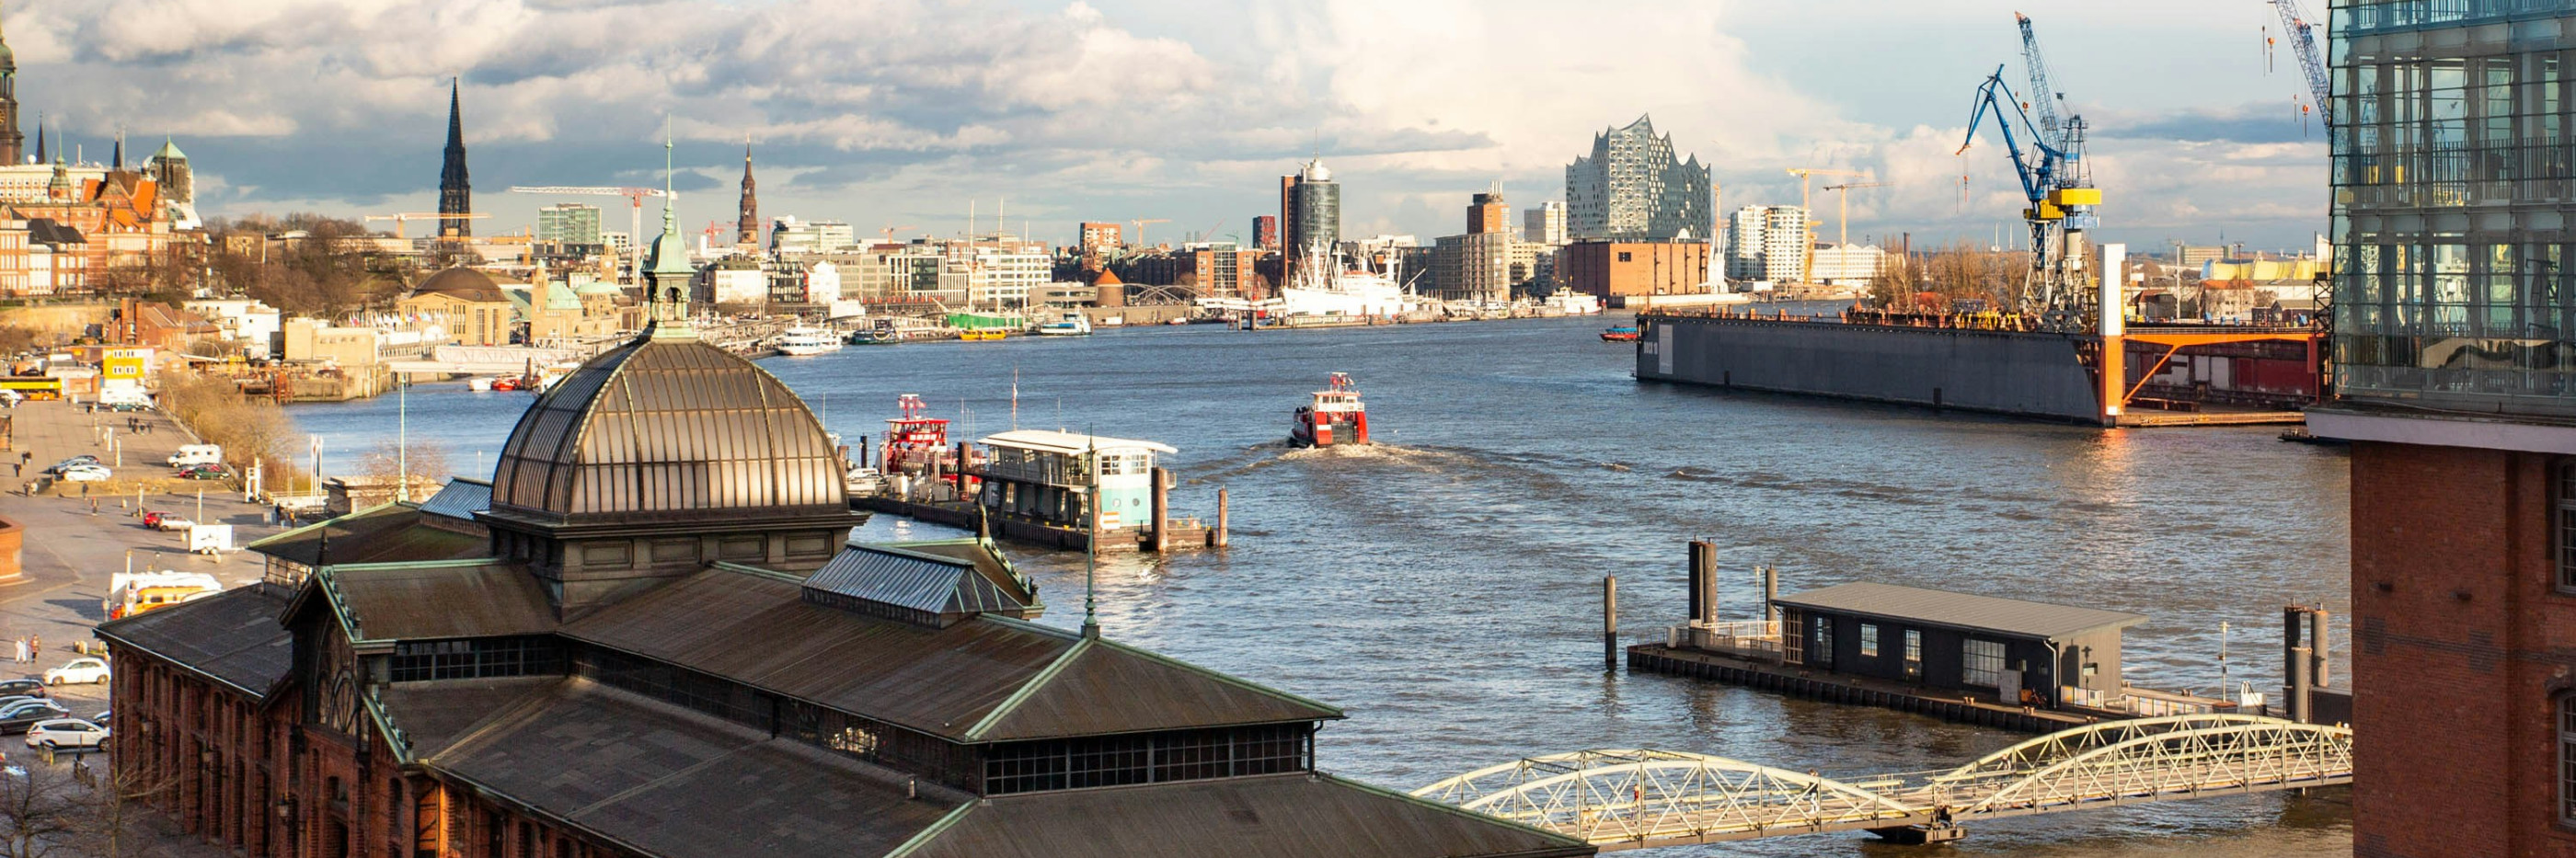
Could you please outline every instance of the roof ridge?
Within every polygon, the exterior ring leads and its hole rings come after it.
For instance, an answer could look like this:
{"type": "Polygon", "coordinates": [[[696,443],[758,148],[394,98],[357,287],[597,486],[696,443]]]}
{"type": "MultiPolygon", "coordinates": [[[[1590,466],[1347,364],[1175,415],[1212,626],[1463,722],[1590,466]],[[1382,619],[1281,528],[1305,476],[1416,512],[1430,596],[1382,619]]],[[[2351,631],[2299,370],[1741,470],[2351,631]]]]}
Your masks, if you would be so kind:
{"type": "Polygon", "coordinates": [[[1435,809],[1442,812],[1487,823],[1498,823],[1560,840],[1571,846],[1589,845],[1583,841],[1566,835],[1498,816],[1487,815],[1457,806],[1431,800],[1357,780],[1344,778],[1319,770],[1311,770],[1312,775],[1318,779],[1380,796],[1435,809]]]}
{"type": "Polygon", "coordinates": [[[1177,659],[1138,647],[1105,639],[1098,639],[1100,643],[1116,649],[1137,655],[1161,664],[1208,677],[1224,683],[1255,692],[1273,695],[1331,712],[1335,718],[1348,717],[1342,708],[1271,687],[1221,671],[1177,659]]]}
{"type": "Polygon", "coordinates": [[[963,737],[970,741],[980,740],[987,731],[993,728],[1069,667],[1075,660],[1101,642],[1098,638],[1082,637],[1057,658],[964,732],[963,737]]]}
{"type": "Polygon", "coordinates": [[[500,728],[504,722],[516,719],[544,700],[562,692],[573,682],[589,681],[574,677],[568,677],[539,689],[541,693],[524,695],[463,730],[436,752],[419,761],[432,761],[464,747],[467,743],[483,739],[500,728]]]}
{"type": "Polygon", "coordinates": [[[962,803],[888,852],[884,858],[905,858],[921,848],[933,842],[964,819],[966,815],[986,801],[968,801],[962,803]]]}

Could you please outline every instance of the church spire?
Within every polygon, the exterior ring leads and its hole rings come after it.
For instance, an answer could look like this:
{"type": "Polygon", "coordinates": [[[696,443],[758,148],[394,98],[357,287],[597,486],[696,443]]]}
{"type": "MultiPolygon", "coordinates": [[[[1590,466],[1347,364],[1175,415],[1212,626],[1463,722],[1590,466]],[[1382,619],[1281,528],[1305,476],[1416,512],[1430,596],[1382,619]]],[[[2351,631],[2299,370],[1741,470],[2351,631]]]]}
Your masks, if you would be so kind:
{"type": "Polygon", "coordinates": [[[741,186],[737,244],[741,247],[756,253],[760,236],[750,139],[746,133],[744,170],[741,186]]]}
{"type": "Polygon", "coordinates": [[[44,114],[40,112],[38,126],[36,130],[36,149],[34,157],[35,163],[41,164],[50,163],[50,158],[47,150],[45,120],[44,114]]]}
{"type": "MultiPolygon", "coordinates": [[[[470,186],[461,123],[461,80],[452,78],[450,112],[440,187],[440,215],[471,215],[470,186]]],[[[441,220],[438,232],[442,237],[461,238],[470,236],[470,221],[462,218],[441,220]]]]}
{"type": "Polygon", "coordinates": [[[121,124],[117,129],[114,139],[113,152],[111,164],[113,169],[121,171],[125,169],[125,129],[121,124]]]}

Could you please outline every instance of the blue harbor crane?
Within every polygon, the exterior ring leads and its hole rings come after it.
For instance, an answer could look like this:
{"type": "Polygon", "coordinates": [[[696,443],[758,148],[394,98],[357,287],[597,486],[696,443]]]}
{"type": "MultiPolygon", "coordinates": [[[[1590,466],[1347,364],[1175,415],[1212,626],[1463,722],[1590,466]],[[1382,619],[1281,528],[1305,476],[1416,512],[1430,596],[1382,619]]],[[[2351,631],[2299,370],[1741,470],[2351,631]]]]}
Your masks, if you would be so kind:
{"type": "Polygon", "coordinates": [[[1972,145],[1978,128],[1990,114],[2003,138],[2030,206],[2022,213],[2031,233],[2031,262],[2022,297],[2023,308],[2040,311],[2044,324],[2053,329],[2072,329],[2084,325],[2096,297],[2083,270],[2086,254],[2083,232],[2099,223],[2093,208],[2100,203],[2100,190],[2092,186],[2082,160],[2085,124],[2082,116],[2059,116],[2063,95],[2051,89],[2050,76],[2028,17],[2016,14],[2033,91],[2025,102],[2004,81],[2002,65],[1979,86],[1960,154],[1972,145]],[[2027,149],[2018,136],[2028,137],[2027,149]]]}

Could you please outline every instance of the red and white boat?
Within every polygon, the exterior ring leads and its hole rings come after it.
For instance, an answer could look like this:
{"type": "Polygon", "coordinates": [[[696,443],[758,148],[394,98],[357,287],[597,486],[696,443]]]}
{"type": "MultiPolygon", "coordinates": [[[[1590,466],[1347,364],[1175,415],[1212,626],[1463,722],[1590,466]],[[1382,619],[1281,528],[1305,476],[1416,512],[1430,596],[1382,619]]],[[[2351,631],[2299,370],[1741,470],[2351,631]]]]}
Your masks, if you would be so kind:
{"type": "Polygon", "coordinates": [[[1328,388],[1313,392],[1311,403],[1298,407],[1294,412],[1290,434],[1290,442],[1296,447],[1321,447],[1341,445],[1365,445],[1370,443],[1365,405],[1347,373],[1336,372],[1331,374],[1328,388]]]}

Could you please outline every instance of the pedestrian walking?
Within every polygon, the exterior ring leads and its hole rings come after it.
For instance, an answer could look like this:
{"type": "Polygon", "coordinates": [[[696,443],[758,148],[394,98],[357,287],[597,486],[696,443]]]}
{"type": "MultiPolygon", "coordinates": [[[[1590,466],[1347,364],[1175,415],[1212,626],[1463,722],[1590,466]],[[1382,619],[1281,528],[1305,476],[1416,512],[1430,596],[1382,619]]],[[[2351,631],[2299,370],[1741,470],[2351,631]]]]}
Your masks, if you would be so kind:
{"type": "Polygon", "coordinates": [[[31,662],[37,660],[41,659],[41,636],[30,636],[29,643],[29,653],[31,662]]]}
{"type": "Polygon", "coordinates": [[[15,661],[22,664],[30,661],[28,641],[23,636],[13,640],[15,661]]]}
{"type": "Polygon", "coordinates": [[[23,477],[23,463],[13,463],[13,477],[23,477]]]}

